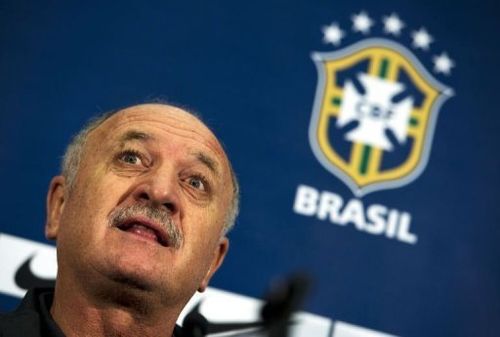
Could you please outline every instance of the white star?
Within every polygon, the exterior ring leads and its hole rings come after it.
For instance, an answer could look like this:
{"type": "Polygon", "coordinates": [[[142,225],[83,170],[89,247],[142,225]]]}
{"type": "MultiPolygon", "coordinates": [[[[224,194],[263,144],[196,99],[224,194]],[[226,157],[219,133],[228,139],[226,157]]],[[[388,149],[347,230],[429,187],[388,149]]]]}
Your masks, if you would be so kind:
{"type": "Polygon", "coordinates": [[[364,34],[368,34],[370,31],[371,25],[372,27],[374,23],[373,21],[368,15],[366,12],[363,11],[358,14],[352,15],[351,20],[352,18],[353,25],[352,29],[356,32],[360,32],[364,34]]]}
{"type": "Polygon", "coordinates": [[[384,27],[384,32],[388,34],[392,34],[395,36],[399,36],[401,32],[401,31],[405,25],[403,21],[399,18],[397,14],[393,13],[389,16],[385,16],[383,19],[384,27]]]}
{"type": "Polygon", "coordinates": [[[340,44],[341,40],[345,35],[343,30],[341,30],[338,24],[334,22],[328,26],[324,26],[322,29],[323,35],[324,33],[323,41],[326,43],[330,43],[336,46],[340,44]]]}
{"type": "Polygon", "coordinates": [[[434,41],[433,37],[427,32],[425,28],[421,27],[418,31],[413,31],[412,34],[413,41],[412,44],[414,48],[420,48],[424,50],[428,50],[429,48],[430,43],[434,41]]]}
{"type": "Polygon", "coordinates": [[[437,73],[442,73],[448,75],[450,74],[451,70],[455,65],[454,60],[450,59],[446,52],[444,52],[440,54],[442,55],[437,55],[433,57],[434,67],[434,71],[437,73]]]}

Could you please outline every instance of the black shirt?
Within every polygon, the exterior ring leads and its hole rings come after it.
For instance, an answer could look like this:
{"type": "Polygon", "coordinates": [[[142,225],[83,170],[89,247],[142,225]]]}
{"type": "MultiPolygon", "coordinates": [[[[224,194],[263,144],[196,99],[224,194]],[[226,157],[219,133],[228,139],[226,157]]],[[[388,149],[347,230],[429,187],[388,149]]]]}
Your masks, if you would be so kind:
{"type": "Polygon", "coordinates": [[[50,311],[52,303],[54,290],[51,288],[37,288],[28,291],[18,308],[13,312],[0,315],[0,337],[64,337],[63,333],[51,316],[50,311]]]}
{"type": "MultiPolygon", "coordinates": [[[[50,309],[52,304],[54,292],[54,288],[36,288],[28,291],[17,309],[10,313],[0,314],[0,337],[66,337],[61,330],[50,314],[50,309]]],[[[174,336],[181,336],[181,328],[176,325],[174,332],[174,336]]]]}

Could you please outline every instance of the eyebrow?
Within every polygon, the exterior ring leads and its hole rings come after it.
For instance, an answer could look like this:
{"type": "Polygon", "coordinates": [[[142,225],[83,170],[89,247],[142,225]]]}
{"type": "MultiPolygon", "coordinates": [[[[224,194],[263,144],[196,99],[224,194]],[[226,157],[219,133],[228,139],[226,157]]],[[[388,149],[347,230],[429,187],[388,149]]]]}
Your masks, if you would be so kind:
{"type": "Polygon", "coordinates": [[[135,130],[128,130],[120,139],[120,143],[125,143],[129,141],[137,140],[144,141],[148,141],[154,139],[154,137],[144,132],[135,130]]]}
{"type": "Polygon", "coordinates": [[[217,175],[219,174],[218,169],[218,165],[216,161],[209,156],[202,152],[197,152],[196,154],[195,152],[196,159],[202,163],[210,169],[213,173],[217,175]]]}

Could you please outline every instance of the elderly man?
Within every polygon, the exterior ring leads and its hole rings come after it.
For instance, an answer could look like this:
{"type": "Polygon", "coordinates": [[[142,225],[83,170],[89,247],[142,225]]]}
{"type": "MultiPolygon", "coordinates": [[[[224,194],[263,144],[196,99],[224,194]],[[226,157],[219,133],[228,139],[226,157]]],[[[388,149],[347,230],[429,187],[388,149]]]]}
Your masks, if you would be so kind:
{"type": "Polygon", "coordinates": [[[47,198],[47,220],[45,230],[47,238],[56,240],[59,266],[55,289],[30,291],[16,311],[0,318],[0,336],[79,336],[174,336],[179,333],[175,323],[181,310],[196,290],[203,292],[212,276],[221,264],[228,249],[228,240],[225,235],[233,224],[238,210],[238,185],[227,156],[214,134],[195,116],[176,107],[160,104],[146,104],[131,107],[97,119],[80,132],[69,146],[64,158],[62,175],[52,178],[47,198]]]}

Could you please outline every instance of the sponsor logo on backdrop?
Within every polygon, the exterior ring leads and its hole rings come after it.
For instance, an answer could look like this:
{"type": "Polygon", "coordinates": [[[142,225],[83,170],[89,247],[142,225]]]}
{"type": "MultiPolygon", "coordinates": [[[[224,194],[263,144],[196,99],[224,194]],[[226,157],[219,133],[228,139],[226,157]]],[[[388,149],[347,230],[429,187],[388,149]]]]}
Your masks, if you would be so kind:
{"type": "Polygon", "coordinates": [[[57,266],[56,255],[54,247],[49,245],[40,243],[6,234],[0,232],[0,256],[2,256],[0,270],[0,292],[12,296],[19,297],[24,296],[25,291],[31,287],[40,287],[52,285],[57,272],[57,266]]]}
{"type": "Polygon", "coordinates": [[[16,284],[19,288],[27,290],[34,286],[39,287],[54,287],[55,285],[53,278],[48,278],[50,279],[40,277],[34,273],[31,267],[31,263],[35,257],[35,255],[32,255],[25,260],[19,267],[16,272],[14,279],[16,284]]]}
{"type": "MultiPolygon", "coordinates": [[[[53,286],[57,271],[56,249],[52,246],[6,234],[0,232],[0,256],[8,257],[0,261],[0,293],[16,297],[22,297],[28,288],[36,286],[53,286]]],[[[194,313],[201,313],[206,320],[205,325],[218,332],[208,336],[262,336],[258,332],[262,324],[259,314],[263,304],[261,300],[222,290],[209,287],[204,293],[196,293],[187,304],[179,316],[178,323],[182,324],[187,314],[194,313]]],[[[328,318],[305,312],[298,312],[293,317],[290,332],[290,337],[391,337],[391,335],[340,321],[333,321],[328,318]]]]}
{"type": "MultiPolygon", "coordinates": [[[[365,11],[351,16],[351,37],[361,37],[355,42],[344,46],[348,27],[335,22],[323,27],[323,43],[333,46],[333,50],[312,53],[312,58],[318,71],[318,81],[309,130],[309,140],[314,154],[323,167],[342,181],[359,198],[371,192],[401,187],[414,181],[423,171],[428,162],[438,114],[445,101],[453,95],[453,90],[440,82],[435,76],[449,76],[455,64],[445,51],[434,54],[431,48],[434,40],[425,28],[409,29],[396,13],[380,18],[372,18],[365,11]],[[410,37],[411,46],[405,46],[400,42],[410,37]]],[[[375,235],[381,235],[415,245],[418,237],[410,232],[411,216],[409,212],[399,211],[383,205],[371,205],[366,207],[360,199],[353,199],[346,202],[340,195],[301,184],[297,189],[294,209],[296,213],[326,219],[340,225],[353,224],[356,229],[375,235]]]]}

